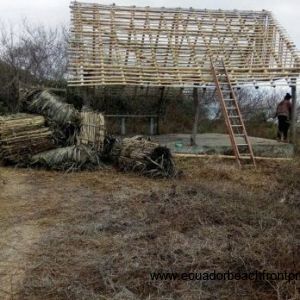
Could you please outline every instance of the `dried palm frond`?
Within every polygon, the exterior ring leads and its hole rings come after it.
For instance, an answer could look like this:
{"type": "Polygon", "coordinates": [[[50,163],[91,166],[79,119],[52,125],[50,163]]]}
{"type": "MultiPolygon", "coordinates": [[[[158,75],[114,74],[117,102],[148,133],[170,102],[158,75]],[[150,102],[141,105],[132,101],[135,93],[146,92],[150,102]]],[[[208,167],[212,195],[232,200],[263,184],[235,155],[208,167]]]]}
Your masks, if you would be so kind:
{"type": "Polygon", "coordinates": [[[75,109],[73,105],[63,102],[60,98],[46,90],[35,94],[31,101],[28,102],[27,109],[31,112],[37,113],[42,115],[52,120],[61,125],[78,124],[80,120],[80,116],[79,112],[75,109]]]}
{"type": "Polygon", "coordinates": [[[71,146],[52,150],[40,153],[32,157],[31,162],[31,166],[38,166],[45,167],[49,169],[71,171],[87,169],[95,169],[104,166],[99,159],[97,152],[92,149],[88,147],[83,145],[77,146],[71,146]]]}
{"type": "Polygon", "coordinates": [[[36,90],[31,93],[26,94],[28,95],[25,102],[25,109],[30,112],[37,113],[43,115],[47,119],[47,123],[54,133],[55,143],[60,146],[65,146],[74,145],[76,142],[76,136],[78,135],[80,128],[80,113],[75,109],[73,105],[64,102],[63,99],[55,95],[47,90],[39,91],[36,90]]]}
{"type": "Polygon", "coordinates": [[[110,149],[110,159],[115,162],[121,170],[127,171],[132,170],[147,176],[156,177],[174,177],[177,173],[173,159],[170,151],[167,147],[163,147],[158,144],[139,137],[139,138],[134,137],[132,138],[126,138],[121,141],[114,139],[107,139],[105,149],[110,149]]]}

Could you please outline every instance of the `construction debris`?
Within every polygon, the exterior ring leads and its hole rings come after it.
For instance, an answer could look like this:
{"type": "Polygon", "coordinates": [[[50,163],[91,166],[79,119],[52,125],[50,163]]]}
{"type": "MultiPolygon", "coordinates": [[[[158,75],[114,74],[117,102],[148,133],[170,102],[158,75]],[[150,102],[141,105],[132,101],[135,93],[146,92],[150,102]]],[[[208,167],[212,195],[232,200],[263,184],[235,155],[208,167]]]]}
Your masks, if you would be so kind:
{"type": "Polygon", "coordinates": [[[156,143],[149,141],[142,137],[134,137],[132,138],[126,138],[121,141],[115,140],[111,149],[111,157],[116,163],[119,168],[124,171],[128,171],[130,170],[135,171],[147,176],[156,177],[174,177],[177,173],[173,159],[170,151],[167,147],[163,147],[156,143]]]}
{"type": "Polygon", "coordinates": [[[44,117],[40,116],[25,114],[17,114],[6,117],[0,117],[0,159],[6,162],[17,163],[25,162],[34,154],[54,148],[53,134],[51,130],[45,126],[45,121],[44,117]]]}
{"type": "Polygon", "coordinates": [[[76,171],[86,169],[93,170],[97,168],[103,168],[104,164],[100,161],[98,153],[90,148],[84,145],[80,145],[78,146],[71,146],[52,150],[40,153],[33,156],[30,162],[31,166],[35,166],[44,167],[48,169],[68,171],[76,171]]]}

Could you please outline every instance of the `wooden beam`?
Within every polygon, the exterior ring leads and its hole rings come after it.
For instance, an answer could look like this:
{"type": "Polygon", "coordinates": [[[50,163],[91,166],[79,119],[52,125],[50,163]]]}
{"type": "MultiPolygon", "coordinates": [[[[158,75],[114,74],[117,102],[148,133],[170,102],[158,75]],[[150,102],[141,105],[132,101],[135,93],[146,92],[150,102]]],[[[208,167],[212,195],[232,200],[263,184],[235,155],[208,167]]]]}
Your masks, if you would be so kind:
{"type": "MultiPolygon", "coordinates": [[[[174,153],[173,156],[181,158],[205,158],[224,159],[231,159],[235,160],[236,158],[235,156],[227,155],[217,155],[199,154],[180,153],[174,153]]],[[[294,159],[292,158],[286,158],[260,157],[256,156],[255,159],[258,160],[265,160],[284,161],[290,161],[294,159]]]]}
{"type": "Polygon", "coordinates": [[[291,87],[292,101],[292,109],[291,126],[291,140],[294,145],[296,145],[297,137],[296,138],[297,122],[297,79],[294,79],[292,80],[293,84],[291,87]]]}
{"type": "Polygon", "coordinates": [[[199,121],[200,108],[201,104],[200,101],[199,92],[197,87],[194,87],[193,90],[193,95],[195,110],[195,114],[193,128],[191,139],[191,146],[196,146],[197,144],[196,140],[197,136],[199,121]]]}

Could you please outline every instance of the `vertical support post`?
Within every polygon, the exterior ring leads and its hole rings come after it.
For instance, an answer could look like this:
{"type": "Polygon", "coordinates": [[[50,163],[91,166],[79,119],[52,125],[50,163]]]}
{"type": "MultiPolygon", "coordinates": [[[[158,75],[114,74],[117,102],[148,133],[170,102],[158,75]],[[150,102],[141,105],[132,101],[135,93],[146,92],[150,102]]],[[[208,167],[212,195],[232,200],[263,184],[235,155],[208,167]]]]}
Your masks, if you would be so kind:
{"type": "Polygon", "coordinates": [[[121,135],[126,135],[126,119],[127,118],[123,117],[121,119],[121,135]]]}
{"type": "Polygon", "coordinates": [[[200,105],[198,89],[199,88],[195,87],[193,89],[193,94],[194,104],[196,109],[194,121],[193,130],[191,138],[191,146],[193,146],[197,145],[196,140],[197,133],[199,120],[200,109],[200,105]]]}
{"type": "Polygon", "coordinates": [[[296,87],[297,83],[297,79],[295,78],[293,79],[292,80],[291,92],[292,94],[292,112],[291,121],[292,125],[291,130],[291,140],[294,145],[296,144],[296,140],[297,114],[297,89],[296,87]]]}
{"type": "Polygon", "coordinates": [[[89,88],[87,87],[83,87],[82,89],[81,87],[81,91],[83,100],[83,104],[88,107],[90,107],[91,102],[90,104],[89,93],[89,88]]]}
{"type": "Polygon", "coordinates": [[[155,129],[154,134],[159,135],[159,116],[163,116],[165,113],[165,109],[166,105],[165,100],[165,86],[159,88],[160,95],[158,104],[157,109],[157,117],[155,119],[155,129]]]}
{"type": "Polygon", "coordinates": [[[163,114],[165,112],[163,111],[164,99],[165,88],[164,86],[160,88],[160,95],[159,100],[157,113],[159,114],[163,114]]]}
{"type": "Polygon", "coordinates": [[[150,133],[149,131],[150,135],[154,135],[154,125],[155,127],[154,122],[154,117],[150,117],[150,133]]]}
{"type": "MultiPolygon", "coordinates": [[[[92,48],[93,60],[94,65],[97,65],[97,60],[98,56],[96,50],[96,33],[97,27],[95,26],[96,22],[96,17],[97,7],[98,6],[94,5],[93,10],[93,37],[92,48]]],[[[92,101],[94,105],[95,102],[96,92],[96,86],[94,86],[93,89],[92,93],[91,93],[93,97],[92,101]]],[[[93,76],[93,74],[88,74],[91,76],[93,76]]]]}

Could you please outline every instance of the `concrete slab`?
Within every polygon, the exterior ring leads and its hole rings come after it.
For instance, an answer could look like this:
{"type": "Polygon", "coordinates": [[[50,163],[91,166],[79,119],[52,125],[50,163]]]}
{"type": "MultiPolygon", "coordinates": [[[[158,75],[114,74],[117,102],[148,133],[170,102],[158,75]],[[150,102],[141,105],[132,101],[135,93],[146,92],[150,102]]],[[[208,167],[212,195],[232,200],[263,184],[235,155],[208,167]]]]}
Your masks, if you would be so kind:
{"type": "MultiPolygon", "coordinates": [[[[190,134],[170,134],[155,136],[154,135],[153,140],[161,144],[170,148],[175,153],[204,154],[210,154],[219,155],[217,154],[233,155],[233,152],[229,137],[229,136],[225,134],[209,133],[204,134],[198,134],[196,140],[197,146],[190,146],[190,134]]],[[[284,157],[286,158],[293,157],[294,153],[294,147],[292,144],[282,143],[275,140],[253,137],[250,138],[255,156],[270,157],[284,157]]],[[[239,138],[236,142],[243,144],[243,139],[239,138]]]]}

